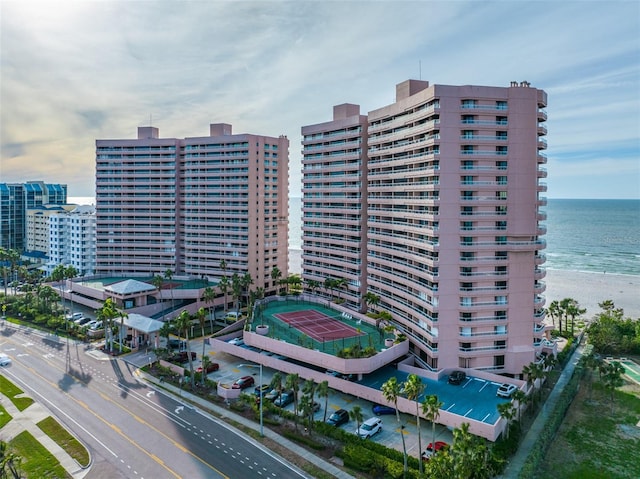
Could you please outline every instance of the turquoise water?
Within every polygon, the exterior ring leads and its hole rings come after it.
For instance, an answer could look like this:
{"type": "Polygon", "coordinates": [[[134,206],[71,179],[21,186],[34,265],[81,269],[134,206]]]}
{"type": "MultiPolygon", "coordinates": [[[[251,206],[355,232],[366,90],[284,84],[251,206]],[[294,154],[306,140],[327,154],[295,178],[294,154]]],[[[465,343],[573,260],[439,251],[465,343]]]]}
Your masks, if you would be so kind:
{"type": "MultiPolygon", "coordinates": [[[[546,237],[547,245],[545,252],[547,256],[546,268],[551,269],[637,275],[640,276],[640,200],[549,199],[548,204],[544,209],[547,213],[547,233],[546,237]]],[[[290,236],[289,245],[291,249],[301,249],[301,198],[291,197],[290,202],[290,236]]]]}

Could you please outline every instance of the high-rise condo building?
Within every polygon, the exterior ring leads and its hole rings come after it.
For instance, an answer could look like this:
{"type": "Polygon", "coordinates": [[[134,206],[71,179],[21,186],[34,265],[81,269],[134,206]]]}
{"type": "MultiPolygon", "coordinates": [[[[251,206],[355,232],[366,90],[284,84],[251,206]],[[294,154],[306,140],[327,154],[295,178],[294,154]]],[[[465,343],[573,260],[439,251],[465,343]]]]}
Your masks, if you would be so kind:
{"type": "Polygon", "coordinates": [[[507,87],[430,85],[425,81],[409,80],[396,86],[396,102],[360,116],[357,104],[335,106],[333,121],[303,127],[303,279],[324,284],[328,278],[340,288],[346,303],[354,308],[391,312],[392,324],[408,336],[415,363],[434,372],[449,368],[471,368],[502,374],[518,375],[543,347],[544,291],[544,227],[539,223],[546,218],[540,208],[546,204],[544,193],[546,134],[546,93],[525,82],[513,82],[507,87]]]}
{"type": "Polygon", "coordinates": [[[223,276],[249,273],[253,282],[252,289],[263,288],[267,291],[275,291],[274,267],[286,275],[288,264],[287,254],[288,234],[288,140],[285,136],[273,137],[249,134],[232,134],[231,124],[211,124],[209,136],[186,138],[160,138],[156,127],[139,127],[137,139],[96,140],[96,157],[97,273],[120,275],[142,274],[164,275],[168,271],[177,276],[217,278],[223,276]]]}
{"type": "Polygon", "coordinates": [[[0,247],[7,249],[12,249],[23,252],[27,246],[26,241],[26,210],[44,205],[64,205],[67,201],[67,185],[61,184],[48,184],[41,181],[29,181],[25,183],[0,183],[0,247]]]}

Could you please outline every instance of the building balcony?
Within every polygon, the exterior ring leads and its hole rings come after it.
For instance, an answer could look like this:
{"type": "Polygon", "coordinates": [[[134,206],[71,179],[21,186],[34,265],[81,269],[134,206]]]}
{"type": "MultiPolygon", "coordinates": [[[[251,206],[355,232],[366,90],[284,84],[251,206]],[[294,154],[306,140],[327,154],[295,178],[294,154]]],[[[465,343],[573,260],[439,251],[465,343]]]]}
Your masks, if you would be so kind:
{"type": "Polygon", "coordinates": [[[546,136],[547,134],[547,128],[543,125],[538,125],[537,129],[539,137],[540,136],[546,136]]]}

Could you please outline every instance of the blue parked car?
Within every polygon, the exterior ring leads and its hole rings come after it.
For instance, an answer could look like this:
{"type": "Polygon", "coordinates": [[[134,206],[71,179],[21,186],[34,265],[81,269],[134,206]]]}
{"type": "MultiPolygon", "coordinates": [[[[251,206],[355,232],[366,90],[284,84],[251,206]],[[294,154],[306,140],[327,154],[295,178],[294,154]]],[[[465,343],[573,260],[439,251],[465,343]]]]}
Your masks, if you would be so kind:
{"type": "Polygon", "coordinates": [[[396,410],[390,406],[380,405],[377,404],[372,406],[372,411],[376,416],[383,415],[392,415],[396,414],[396,410]]]}

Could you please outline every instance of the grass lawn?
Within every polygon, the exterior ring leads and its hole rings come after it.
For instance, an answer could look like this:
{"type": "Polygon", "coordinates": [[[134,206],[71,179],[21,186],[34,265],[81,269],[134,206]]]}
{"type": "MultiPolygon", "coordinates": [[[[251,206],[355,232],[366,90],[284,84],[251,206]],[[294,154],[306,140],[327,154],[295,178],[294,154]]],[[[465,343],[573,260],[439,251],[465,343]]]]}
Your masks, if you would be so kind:
{"type": "Polygon", "coordinates": [[[5,408],[1,405],[0,406],[0,430],[5,425],[12,420],[12,418],[7,412],[5,408]]]}
{"type": "Polygon", "coordinates": [[[3,395],[7,396],[16,407],[21,411],[25,410],[28,407],[35,401],[32,398],[28,397],[15,397],[24,394],[24,392],[4,377],[5,376],[0,375],[0,391],[3,395]]]}
{"type": "Polygon", "coordinates": [[[9,442],[9,448],[22,458],[20,465],[20,469],[23,475],[28,479],[65,478],[71,478],[56,458],[27,431],[24,431],[9,442]]]}
{"type": "Polygon", "coordinates": [[[37,426],[59,445],[72,457],[81,465],[85,467],[89,465],[90,458],[87,449],[52,417],[48,417],[38,423],[37,426]]]}
{"type": "Polygon", "coordinates": [[[640,427],[636,426],[640,418],[640,386],[628,383],[614,393],[613,411],[609,392],[605,391],[598,381],[596,372],[591,387],[584,379],[577,394],[558,433],[549,448],[546,456],[536,477],[541,479],[552,478],[579,479],[628,479],[640,477],[640,427]]]}

